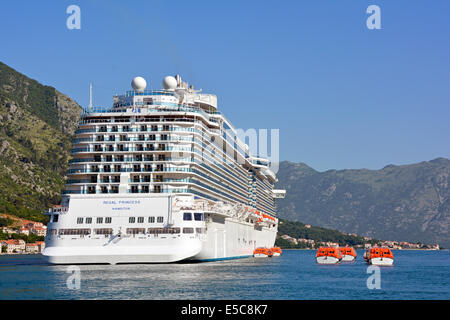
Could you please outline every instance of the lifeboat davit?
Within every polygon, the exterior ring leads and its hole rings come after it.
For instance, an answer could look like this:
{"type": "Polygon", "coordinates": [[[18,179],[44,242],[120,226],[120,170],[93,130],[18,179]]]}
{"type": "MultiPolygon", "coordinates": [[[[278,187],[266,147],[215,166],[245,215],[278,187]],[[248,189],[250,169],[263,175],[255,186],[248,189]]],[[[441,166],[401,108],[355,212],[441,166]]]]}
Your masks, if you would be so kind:
{"type": "Polygon", "coordinates": [[[274,247],[269,250],[272,252],[273,256],[280,256],[282,253],[282,249],[278,247],[274,247]]]}
{"type": "Polygon", "coordinates": [[[322,264],[335,264],[341,262],[342,258],[342,254],[338,248],[328,247],[321,247],[317,250],[316,259],[317,263],[322,264]]]}
{"type": "Polygon", "coordinates": [[[393,263],[394,259],[392,251],[388,248],[384,248],[374,247],[367,250],[364,255],[364,259],[365,259],[367,263],[374,265],[384,266],[389,266],[393,265],[393,263]]]}
{"type": "Polygon", "coordinates": [[[271,250],[267,248],[262,248],[256,248],[254,251],[253,256],[256,257],[272,257],[273,254],[271,250]]]}
{"type": "Polygon", "coordinates": [[[357,256],[356,250],[352,247],[342,247],[338,249],[341,252],[342,256],[342,261],[349,261],[347,262],[355,261],[355,260],[357,256]]]}

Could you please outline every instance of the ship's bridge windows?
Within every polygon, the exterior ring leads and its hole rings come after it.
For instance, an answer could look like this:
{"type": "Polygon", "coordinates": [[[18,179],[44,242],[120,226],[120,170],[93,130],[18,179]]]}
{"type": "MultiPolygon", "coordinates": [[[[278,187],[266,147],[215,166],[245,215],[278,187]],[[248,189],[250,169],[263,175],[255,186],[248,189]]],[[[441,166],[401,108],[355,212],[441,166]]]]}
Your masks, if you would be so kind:
{"type": "Polygon", "coordinates": [[[140,223],[144,223],[144,217],[138,217],[137,222],[140,223]]]}
{"type": "Polygon", "coordinates": [[[183,219],[185,221],[190,221],[192,220],[192,216],[191,212],[184,212],[183,219]]]}
{"type": "Polygon", "coordinates": [[[78,217],[77,220],[77,224],[83,224],[84,218],[80,217],[78,217]]]}
{"type": "Polygon", "coordinates": [[[185,227],[184,229],[183,227],[183,233],[190,234],[194,233],[194,228],[189,227],[185,227]]]}
{"type": "Polygon", "coordinates": [[[163,223],[164,219],[164,217],[160,216],[158,217],[157,218],[157,223],[163,223]]]}
{"type": "Polygon", "coordinates": [[[53,218],[52,222],[54,223],[58,222],[59,216],[58,214],[55,214],[52,216],[53,218]]]}
{"type": "Polygon", "coordinates": [[[110,217],[106,217],[105,219],[105,223],[111,223],[112,222],[112,218],[110,217]]]}
{"type": "Polygon", "coordinates": [[[202,221],[206,220],[204,218],[204,214],[202,213],[194,213],[194,220],[197,221],[202,221]]]}
{"type": "Polygon", "coordinates": [[[103,222],[103,217],[97,217],[96,221],[97,223],[98,224],[102,224],[103,222]]]}
{"type": "Polygon", "coordinates": [[[135,223],[135,217],[129,217],[129,223],[135,223]]]}
{"type": "Polygon", "coordinates": [[[155,217],[154,216],[150,216],[148,220],[150,224],[151,223],[155,223],[155,217]]]}
{"type": "Polygon", "coordinates": [[[91,224],[92,222],[92,218],[91,217],[87,217],[85,220],[86,225],[87,224],[91,224]]]}

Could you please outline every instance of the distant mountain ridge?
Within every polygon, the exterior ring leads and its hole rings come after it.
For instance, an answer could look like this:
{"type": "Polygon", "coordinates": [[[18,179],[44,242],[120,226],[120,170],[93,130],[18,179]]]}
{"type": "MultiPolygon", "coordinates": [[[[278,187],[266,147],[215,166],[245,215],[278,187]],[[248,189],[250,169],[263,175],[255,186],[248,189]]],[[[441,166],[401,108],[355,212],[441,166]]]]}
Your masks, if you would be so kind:
{"type": "Polygon", "coordinates": [[[50,204],[59,202],[59,196],[64,184],[64,176],[67,169],[71,140],[81,113],[81,107],[74,101],[51,86],[45,86],[31,79],[0,62],[0,207],[0,211],[14,214],[26,218],[42,220],[41,211],[50,204]]]}
{"type": "Polygon", "coordinates": [[[324,172],[318,172],[305,164],[285,161],[280,163],[277,188],[287,189],[286,198],[278,201],[278,215],[283,218],[346,232],[382,239],[430,243],[438,243],[448,248],[450,244],[449,230],[450,226],[450,160],[444,157],[415,164],[398,166],[389,165],[380,170],[331,170],[324,172]]]}

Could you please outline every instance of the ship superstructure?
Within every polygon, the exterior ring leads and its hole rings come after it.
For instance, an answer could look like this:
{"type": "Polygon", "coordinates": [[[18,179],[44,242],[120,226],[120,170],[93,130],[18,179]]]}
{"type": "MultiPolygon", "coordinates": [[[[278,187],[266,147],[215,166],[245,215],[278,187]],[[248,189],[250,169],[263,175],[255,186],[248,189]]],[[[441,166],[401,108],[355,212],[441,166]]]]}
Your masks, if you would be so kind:
{"type": "Polygon", "coordinates": [[[223,259],[251,256],[255,247],[272,247],[276,236],[278,220],[275,216],[276,209],[274,199],[284,196],[284,190],[274,190],[275,174],[271,171],[268,159],[252,156],[247,145],[241,141],[232,125],[217,109],[217,96],[210,94],[204,94],[190,86],[178,76],[163,79],[163,90],[146,90],[146,80],[138,76],[132,80],[132,90],[123,95],[114,96],[112,109],[104,110],[90,108],[83,113],[73,142],[72,157],[60,208],[47,212],[51,216],[43,255],[52,263],[107,263],[172,262],[186,259],[199,260],[223,259]]]}

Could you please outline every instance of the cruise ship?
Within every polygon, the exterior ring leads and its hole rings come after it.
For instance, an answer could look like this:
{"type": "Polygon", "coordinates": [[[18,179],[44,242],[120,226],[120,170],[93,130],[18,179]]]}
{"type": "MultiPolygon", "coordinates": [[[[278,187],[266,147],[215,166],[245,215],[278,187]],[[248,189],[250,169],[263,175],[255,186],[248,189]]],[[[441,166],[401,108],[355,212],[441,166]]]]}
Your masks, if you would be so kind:
{"type": "Polygon", "coordinates": [[[50,217],[43,256],[48,263],[63,264],[167,263],[186,260],[193,261],[207,261],[251,257],[256,247],[274,247],[278,226],[275,199],[284,197],[286,191],[273,189],[276,177],[267,158],[251,154],[249,146],[238,138],[236,128],[217,110],[217,95],[205,94],[189,85],[177,75],[164,77],[161,90],[148,90],[145,78],[135,77],[132,81],[132,90],[113,97],[113,105],[110,109],[93,108],[91,99],[90,107],[83,111],[74,139],[65,188],[61,197],[61,204],[46,211],[50,217]]]}

